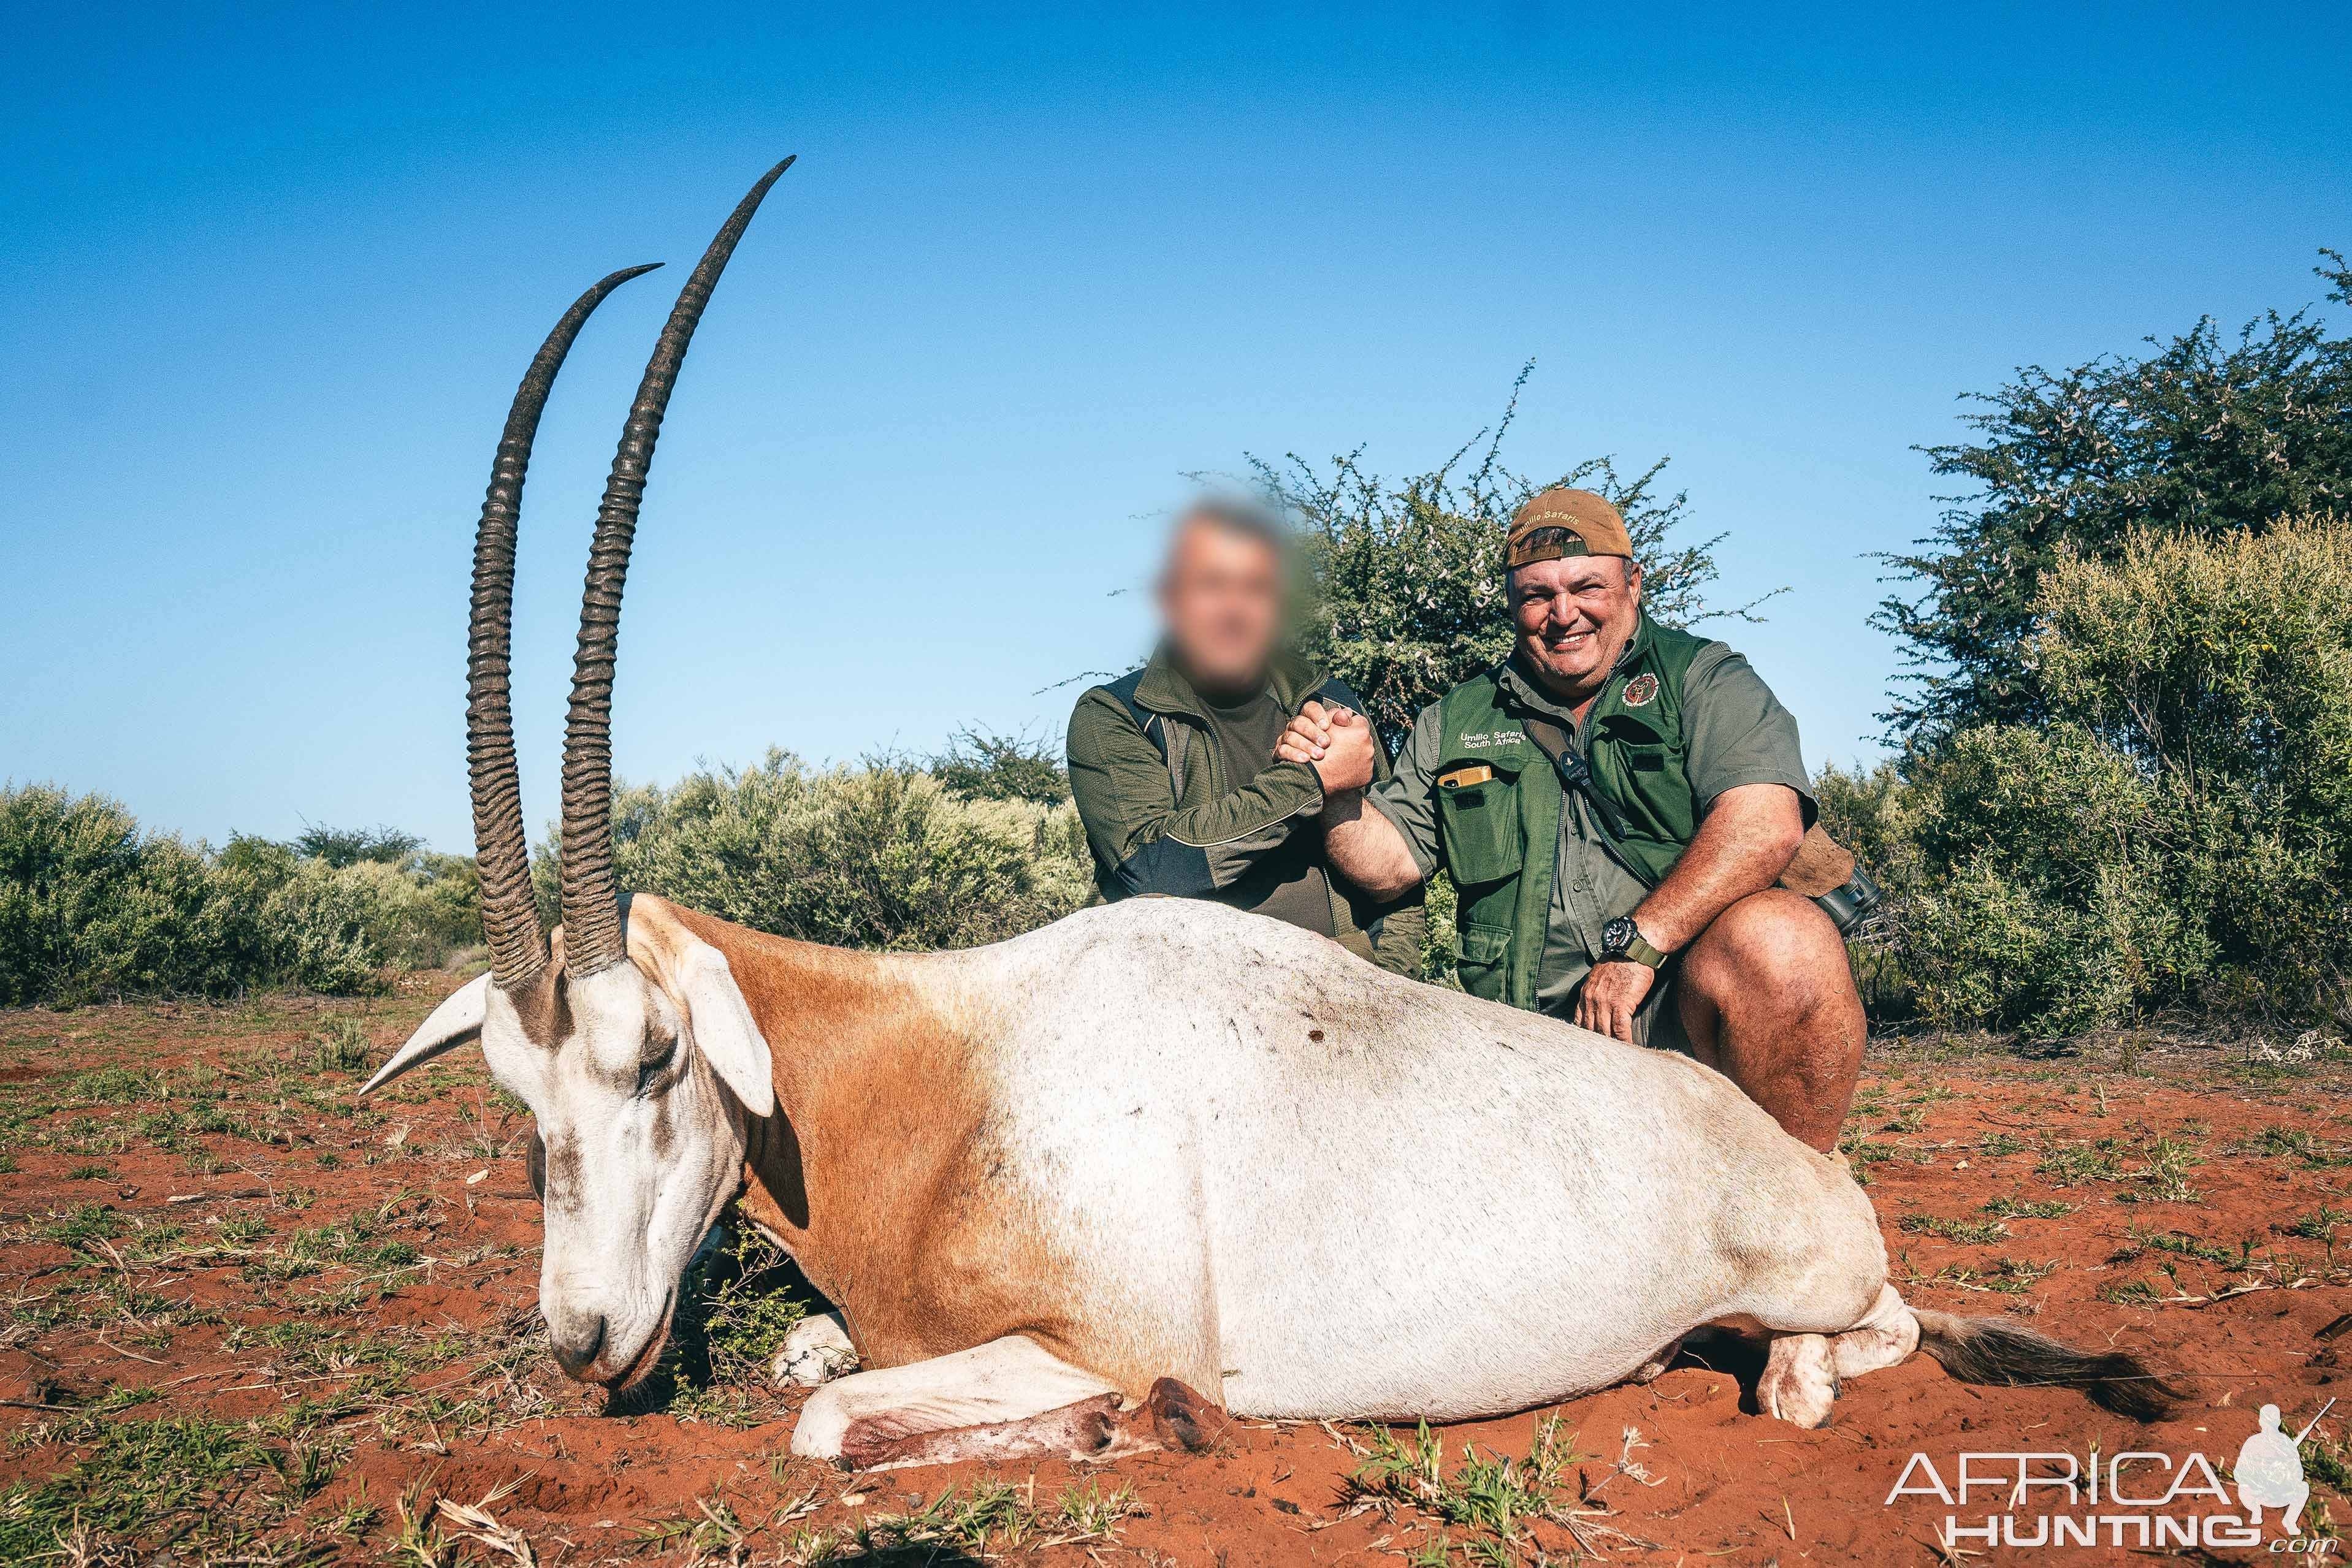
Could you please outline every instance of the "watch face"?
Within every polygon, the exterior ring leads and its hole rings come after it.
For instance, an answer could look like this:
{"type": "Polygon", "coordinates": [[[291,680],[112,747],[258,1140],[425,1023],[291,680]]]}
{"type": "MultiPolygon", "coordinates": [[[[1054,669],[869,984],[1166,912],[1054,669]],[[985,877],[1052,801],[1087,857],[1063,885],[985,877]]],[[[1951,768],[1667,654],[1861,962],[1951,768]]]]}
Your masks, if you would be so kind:
{"type": "Polygon", "coordinates": [[[1637,930],[1632,918],[1621,916],[1611,921],[1604,925],[1602,934],[1605,952],[1619,953],[1628,950],[1637,930]]]}

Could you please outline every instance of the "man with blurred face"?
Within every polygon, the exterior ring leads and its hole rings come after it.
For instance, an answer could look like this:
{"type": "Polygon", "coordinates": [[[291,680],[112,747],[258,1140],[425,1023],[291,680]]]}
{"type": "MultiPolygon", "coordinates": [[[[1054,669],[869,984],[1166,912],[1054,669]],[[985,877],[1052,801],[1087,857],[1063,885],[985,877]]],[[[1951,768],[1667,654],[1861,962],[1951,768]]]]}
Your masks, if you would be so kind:
{"type": "MultiPolygon", "coordinates": [[[[1318,714],[1360,711],[1360,702],[1345,686],[1281,649],[1288,591],[1286,542],[1276,521],[1246,504],[1203,498],[1180,516],[1157,592],[1164,636],[1149,664],[1122,679],[1086,692],[1069,721],[1067,745],[1070,782],[1094,858],[1097,888],[1108,901],[1146,894],[1213,899],[1316,931],[1399,973],[1418,970],[1423,924],[1418,883],[1376,899],[1329,872],[1319,821],[1325,794],[1314,763],[1274,757],[1286,725],[1313,701],[1318,714]]],[[[1372,781],[1389,778],[1390,760],[1376,743],[1350,759],[1372,781]]]]}
{"type": "Polygon", "coordinates": [[[1810,900],[1780,885],[1816,815],[1792,718],[1741,657],[1724,645],[1655,623],[1642,609],[1642,574],[1619,511],[1599,494],[1560,486],[1536,495],[1515,515],[1505,552],[1514,643],[1510,656],[1422,711],[1391,779],[1381,782],[1370,762],[1380,748],[1359,716],[1308,705],[1286,730],[1277,754],[1318,768],[1326,789],[1325,841],[1334,867],[1374,894],[1395,895],[1444,868],[1457,889],[1458,974],[1471,993],[1552,1014],[1629,1042],[1685,1051],[1730,1077],[1798,1138],[1831,1149],[1855,1085],[1864,1033],[1864,1013],[1836,925],[1810,900]]]}

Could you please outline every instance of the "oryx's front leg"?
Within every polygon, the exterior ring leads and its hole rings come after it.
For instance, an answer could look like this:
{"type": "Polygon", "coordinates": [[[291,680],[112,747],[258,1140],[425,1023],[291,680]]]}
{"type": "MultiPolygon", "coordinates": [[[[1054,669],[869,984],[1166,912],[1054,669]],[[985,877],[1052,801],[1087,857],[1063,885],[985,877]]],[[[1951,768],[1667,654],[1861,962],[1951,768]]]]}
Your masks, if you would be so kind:
{"type": "Polygon", "coordinates": [[[856,1370],[860,1360],[841,1312],[834,1312],[810,1316],[789,1331],[772,1364],[772,1379],[778,1384],[814,1387],[827,1384],[856,1370]]]}
{"type": "Polygon", "coordinates": [[[979,1347],[899,1367],[864,1372],[824,1385],[804,1406],[791,1445],[795,1455],[835,1459],[859,1470],[981,1459],[997,1462],[1040,1457],[1101,1459],[1150,1447],[1202,1449],[1220,1438],[1226,1427],[1223,1411],[1171,1377],[1159,1380],[1143,1404],[1129,1411],[1109,1381],[1061,1360],[1023,1335],[1010,1335],[979,1347]]]}

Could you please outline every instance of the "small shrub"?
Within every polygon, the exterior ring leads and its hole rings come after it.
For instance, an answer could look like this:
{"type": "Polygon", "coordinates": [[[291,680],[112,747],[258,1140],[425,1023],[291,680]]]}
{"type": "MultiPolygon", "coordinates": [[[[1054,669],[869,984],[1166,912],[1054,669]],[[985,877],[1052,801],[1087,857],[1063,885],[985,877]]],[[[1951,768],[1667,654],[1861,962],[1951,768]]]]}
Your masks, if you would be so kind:
{"type": "Polygon", "coordinates": [[[1024,735],[1005,736],[978,729],[967,729],[951,736],[948,749],[929,759],[927,769],[951,793],[967,800],[1013,800],[1053,807],[1072,799],[1059,744],[1024,735]]]}
{"type": "Polygon", "coordinates": [[[1386,1507],[1403,1506],[1445,1524],[1465,1527],[1478,1533],[1472,1551],[1496,1561],[1517,1561],[1538,1554],[1528,1527],[1532,1521],[1558,1521],[1568,1505],[1559,1493],[1570,1468],[1591,1457],[1576,1451],[1573,1434],[1563,1437],[1556,1414],[1538,1422],[1528,1454],[1523,1460],[1492,1452],[1482,1456],[1472,1444],[1463,1445],[1461,1465],[1448,1472],[1443,1443],[1421,1422],[1409,1444],[1386,1427],[1374,1429],[1370,1450],[1348,1479],[1347,1490],[1355,1499],[1386,1507]]]}
{"type": "Polygon", "coordinates": [[[250,911],[214,877],[203,855],[173,837],[146,834],[121,804],[98,794],[72,797],[51,786],[0,789],[0,1003],[81,1002],[146,991],[217,994],[236,988],[257,968],[257,936],[250,911]]]}
{"type": "Polygon", "coordinates": [[[355,835],[315,828],[294,846],[237,834],[217,854],[169,835],[146,833],[121,805],[98,794],[74,797],[47,785],[0,789],[0,1005],[63,1005],[135,995],[226,996],[257,985],[288,984],[333,993],[374,988],[385,966],[430,967],[478,933],[478,881],[470,859],[420,852],[413,838],[383,828],[355,835]],[[299,845],[316,841],[326,852],[306,855],[299,845]]]}
{"type": "Polygon", "coordinates": [[[1501,451],[1532,363],[1521,374],[1499,419],[1432,469],[1401,479],[1383,478],[1362,466],[1360,451],[1337,455],[1322,469],[1292,455],[1280,465],[1252,456],[1249,478],[1270,504],[1297,525],[1298,549],[1314,584],[1296,627],[1299,653],[1349,684],[1364,700],[1369,716],[1392,747],[1401,741],[1419,709],[1507,653],[1512,634],[1505,600],[1503,546],[1510,516],[1528,497],[1552,484],[1576,485],[1602,494],[1622,511],[1643,572],[1643,602],[1650,614],[1675,627],[1725,614],[1749,618],[1761,598],[1734,610],[1710,607],[1706,591],[1719,577],[1713,551],[1725,534],[1689,538],[1687,497],[1663,490],[1664,458],[1628,479],[1608,456],[1588,458],[1562,473],[1531,477],[1510,471],[1501,451]]]}
{"type": "Polygon", "coordinates": [[[330,1030],[317,1038],[313,1063],[317,1071],[350,1072],[358,1071],[373,1061],[373,1050],[366,1030],[358,1019],[347,1017],[337,1020],[330,1030]]]}
{"type": "Polygon", "coordinates": [[[318,861],[336,870],[362,863],[379,863],[406,870],[423,847],[423,840],[413,834],[382,825],[367,830],[343,830],[310,825],[288,846],[299,858],[318,861]]]}
{"type": "MultiPolygon", "coordinates": [[[[672,787],[625,785],[614,793],[616,873],[624,888],[659,894],[705,913],[778,935],[835,946],[908,951],[963,947],[1014,936],[1073,912],[1092,895],[1090,862],[1075,807],[1017,800],[964,798],[917,767],[887,760],[816,771],[785,751],[772,750],[756,768],[695,772],[672,787]]],[[[557,844],[543,844],[533,871],[544,906],[553,905],[557,844]]]]}
{"type": "Polygon", "coordinates": [[[371,886],[364,873],[350,874],[316,861],[301,862],[291,876],[273,891],[264,907],[263,924],[270,937],[272,967],[299,987],[329,992],[351,992],[372,988],[387,956],[373,936],[370,916],[380,912],[381,887],[371,886]]]}
{"type": "Polygon", "coordinates": [[[2008,1235],[2008,1228],[1998,1219],[1973,1220],[1915,1214],[1905,1216],[1899,1222],[1899,1228],[1906,1233],[1933,1235],[1956,1244],[1973,1245],[1986,1244],[2008,1235]]]}
{"type": "Polygon", "coordinates": [[[683,1289],[692,1297],[710,1381],[724,1384],[766,1384],[771,1364],[790,1332],[806,1316],[810,1300],[798,1287],[797,1273],[780,1249],[738,1219],[730,1237],[696,1270],[683,1289]]]}

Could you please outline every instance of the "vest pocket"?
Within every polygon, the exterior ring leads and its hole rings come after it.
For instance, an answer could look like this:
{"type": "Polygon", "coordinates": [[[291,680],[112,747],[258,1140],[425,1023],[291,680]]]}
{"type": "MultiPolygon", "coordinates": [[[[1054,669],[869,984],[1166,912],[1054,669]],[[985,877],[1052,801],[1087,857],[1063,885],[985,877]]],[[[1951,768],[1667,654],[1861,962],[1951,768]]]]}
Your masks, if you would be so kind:
{"type": "Polygon", "coordinates": [[[1514,936],[1508,928],[1475,924],[1458,925],[1454,946],[1458,977],[1465,992],[1490,1000],[1503,999],[1507,979],[1507,964],[1514,936]]]}
{"type": "Polygon", "coordinates": [[[1457,884],[1473,885],[1497,882],[1517,874],[1522,866],[1523,850],[1516,792],[1506,777],[1491,777],[1477,783],[1437,789],[1439,818],[1446,870],[1457,884]]]}
{"type": "Polygon", "coordinates": [[[1629,771],[1636,773],[1655,773],[1664,771],[1667,764],[1669,748],[1664,743],[1640,744],[1625,743],[1618,745],[1616,748],[1629,771]]]}

